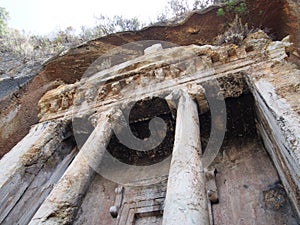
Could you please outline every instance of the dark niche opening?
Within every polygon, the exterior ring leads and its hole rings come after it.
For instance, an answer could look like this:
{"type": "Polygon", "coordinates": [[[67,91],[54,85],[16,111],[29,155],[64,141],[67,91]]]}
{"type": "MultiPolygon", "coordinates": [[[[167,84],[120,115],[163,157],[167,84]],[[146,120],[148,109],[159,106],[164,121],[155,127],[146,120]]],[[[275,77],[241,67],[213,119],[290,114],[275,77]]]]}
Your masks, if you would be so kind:
{"type": "MultiPolygon", "coordinates": [[[[239,97],[231,97],[225,99],[227,119],[226,124],[226,130],[223,145],[226,145],[229,140],[236,138],[258,138],[255,122],[254,100],[252,94],[244,94],[239,97]]],[[[211,116],[210,111],[206,112],[206,113],[199,115],[200,123],[201,138],[202,152],[204,152],[210,137],[211,129],[211,116]]]]}
{"type": "Polygon", "coordinates": [[[155,117],[160,117],[164,121],[167,126],[167,131],[162,143],[152,150],[144,151],[133,150],[122,144],[114,133],[107,148],[109,153],[116,159],[124,163],[131,165],[141,166],[150,165],[160,162],[167,158],[172,152],[174,139],[175,125],[175,119],[173,119],[172,115],[165,99],[156,97],[154,98],[141,100],[135,103],[135,105],[133,106],[129,115],[129,124],[132,134],[138,138],[141,139],[149,138],[150,134],[149,126],[149,122],[155,117]]]}

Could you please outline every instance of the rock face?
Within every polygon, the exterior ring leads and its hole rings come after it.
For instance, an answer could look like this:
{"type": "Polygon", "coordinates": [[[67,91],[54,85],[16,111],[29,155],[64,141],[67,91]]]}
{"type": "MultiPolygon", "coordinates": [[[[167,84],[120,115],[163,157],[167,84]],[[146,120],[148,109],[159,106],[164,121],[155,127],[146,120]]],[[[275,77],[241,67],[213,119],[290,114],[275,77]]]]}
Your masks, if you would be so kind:
{"type": "MultiPolygon", "coordinates": [[[[27,88],[31,81],[42,68],[42,62],[46,60],[45,58],[40,58],[36,60],[27,60],[15,55],[11,52],[3,50],[1,53],[0,64],[1,71],[0,86],[0,95],[1,113],[0,126],[2,130],[0,137],[1,141],[0,148],[0,155],[1,157],[8,151],[4,149],[12,148],[17,142],[27,134],[30,127],[35,119],[31,119],[30,113],[32,110],[31,104],[35,104],[31,101],[34,100],[35,92],[28,92],[27,88]],[[27,118],[29,122],[23,122],[27,118]],[[26,123],[27,125],[23,126],[26,123]]],[[[40,87],[43,92],[48,88],[40,87]]],[[[40,88],[36,87],[36,91],[40,88]]],[[[2,51],[2,45],[0,48],[2,51]]]]}
{"type": "MultiPolygon", "coordinates": [[[[1,118],[8,117],[10,118],[9,122],[6,121],[0,122],[2,133],[0,137],[0,157],[7,152],[28,133],[30,126],[38,122],[36,106],[38,101],[46,91],[58,85],[55,81],[58,80],[68,83],[73,83],[81,78],[84,72],[95,59],[114,47],[135,41],[144,40],[158,40],[171,42],[180,45],[186,45],[195,44],[200,45],[207,44],[211,44],[217,35],[221,34],[226,30],[227,24],[231,22],[234,18],[234,14],[230,13],[224,17],[215,16],[219,6],[213,6],[204,11],[195,11],[185,17],[176,23],[166,24],[160,24],[135,32],[125,32],[111,35],[94,40],[72,49],[65,53],[55,57],[44,65],[42,69],[29,84],[9,95],[0,101],[1,111],[1,118]],[[18,113],[13,117],[8,116],[17,108],[19,108],[18,113]]],[[[249,28],[266,28],[277,41],[290,34],[291,40],[295,45],[296,51],[291,55],[290,60],[299,64],[299,51],[300,45],[298,39],[300,37],[298,20],[300,20],[299,10],[299,3],[295,0],[246,0],[248,8],[247,13],[242,17],[243,23],[248,23],[249,28]]]]}
{"type": "Polygon", "coordinates": [[[287,32],[290,33],[294,44],[295,44],[297,51],[297,52],[295,55],[294,53],[295,61],[299,67],[300,43],[300,36],[299,38],[300,31],[300,27],[299,22],[300,14],[299,10],[300,4],[298,1],[294,0],[289,0],[284,3],[284,11],[286,16],[287,32]]]}
{"type": "MultiPolygon", "coordinates": [[[[219,33],[205,23],[216,14],[216,6],[200,13],[196,11],[178,25],[150,27],[136,33],[127,32],[113,35],[89,42],[49,61],[16,101],[3,110],[1,141],[2,148],[14,142],[3,142],[21,126],[37,123],[22,140],[0,160],[1,175],[0,180],[0,191],[2,198],[0,224],[102,224],[183,224],[196,224],[200,221],[205,224],[298,224],[300,213],[300,110],[299,105],[300,71],[296,65],[298,46],[295,36],[297,29],[289,36],[283,36],[295,25],[275,23],[271,18],[287,14],[280,22],[292,21],[298,14],[291,6],[298,3],[289,0],[283,4],[279,1],[259,1],[257,6],[252,6],[248,12],[251,16],[260,7],[270,13],[262,14],[264,24],[272,26],[278,40],[273,40],[261,30],[251,33],[239,44],[212,45],[213,38],[219,33]],[[28,121],[21,121],[24,112],[31,116],[28,121]],[[60,77],[63,81],[53,82],[60,77]],[[38,84],[43,88],[35,90],[38,84]],[[263,6],[260,2],[269,3],[263,6]]],[[[221,25],[225,18],[218,17],[213,23],[221,25]]],[[[255,18],[252,22],[258,24],[255,18]]]]}
{"type": "MultiPolygon", "coordinates": [[[[61,172],[53,172],[56,184],[45,194],[39,194],[38,202],[32,211],[26,213],[27,217],[16,218],[16,222],[24,221],[31,224],[66,224],[87,219],[88,212],[80,212],[80,207],[84,208],[94,204],[91,198],[83,200],[84,195],[115,196],[115,203],[108,201],[99,212],[111,224],[132,224],[140,220],[141,223],[174,224],[172,216],[176,210],[185,210],[182,219],[191,224],[198,220],[208,224],[214,220],[226,224],[227,218],[211,212],[219,212],[225,215],[229,203],[224,196],[227,192],[226,183],[244,181],[234,189],[239,194],[229,200],[240,201],[245,197],[241,188],[247,189],[249,185],[256,190],[246,198],[252,203],[249,209],[245,206],[244,210],[253,210],[259,213],[241,217],[247,223],[265,223],[272,222],[296,224],[300,208],[299,204],[300,190],[299,180],[300,162],[300,145],[299,92],[300,72],[294,64],[288,62],[288,56],[295,50],[287,37],[280,41],[272,41],[262,30],[248,35],[240,46],[229,44],[222,46],[203,45],[175,46],[171,43],[151,41],[139,42],[126,45],[98,59],[81,80],[72,84],[63,84],[47,92],[39,101],[39,110],[40,126],[50,126],[48,130],[33,129],[20,143],[23,151],[18,151],[18,145],[3,157],[0,165],[9,164],[11,169],[6,169],[0,191],[9,196],[10,190],[22,190],[28,186],[14,181],[17,177],[24,179],[24,170],[36,160],[38,166],[56,157],[52,151],[65,152],[58,148],[67,135],[59,135],[60,139],[53,138],[65,126],[55,125],[67,121],[72,121],[73,134],[78,146],[83,146],[70,165],[70,150],[64,153],[61,165],[58,161],[54,166],[61,172]],[[151,139],[151,135],[160,135],[173,127],[169,121],[164,129],[158,122],[152,121],[154,116],[177,115],[174,145],[168,148],[175,148],[173,154],[161,155],[166,150],[153,147],[141,154],[127,149],[127,156],[123,154],[121,144],[135,149],[164,139],[151,139]],[[198,130],[199,124],[193,119],[186,125],[186,116],[191,115],[194,119],[199,109],[200,123],[205,123],[208,110],[213,118],[210,130],[219,132],[217,138],[222,139],[219,147],[214,140],[212,150],[209,142],[203,143],[207,147],[203,155],[199,153],[201,147],[199,137],[191,128],[198,130]],[[231,98],[239,99],[251,93],[254,97],[253,105],[255,109],[247,120],[242,113],[234,118],[237,109],[224,102],[231,98]],[[115,194],[104,191],[89,194],[95,172],[121,186],[115,194]],[[251,168],[250,180],[226,167],[237,160],[242,161],[251,168]],[[205,186],[206,181],[204,173],[212,165],[220,170],[221,177],[216,177],[216,184],[205,186]],[[137,211],[130,211],[126,206],[136,201],[130,189],[138,185],[140,193],[139,202],[145,202],[135,206],[137,211]],[[255,150],[249,150],[257,138],[257,131],[275,166],[265,170],[266,163],[271,163],[261,144],[255,145],[255,150]],[[282,202],[273,201],[271,195],[276,193],[269,187],[280,179],[282,202]],[[30,144],[42,137],[42,143],[48,140],[44,135],[49,136],[52,144],[34,148],[30,144]],[[238,153],[234,151],[237,142],[241,141],[248,146],[244,153],[238,153]],[[106,154],[107,150],[114,152],[114,157],[126,164],[118,164],[111,170],[115,162],[106,154]],[[162,191],[155,194],[155,184],[163,182],[162,191]],[[209,201],[211,191],[220,192],[220,196],[209,201]],[[127,121],[122,119],[129,113],[128,121],[135,136],[126,127],[127,121]],[[109,203],[112,207],[111,215],[117,219],[107,219],[109,203]],[[255,169],[260,169],[262,178],[256,180],[255,169]],[[263,157],[265,161],[261,161],[254,169],[256,157],[263,157]],[[147,135],[147,125],[142,121],[150,121],[150,134],[147,135]],[[168,106],[164,105],[154,98],[166,99],[168,106]],[[112,133],[121,143],[112,144],[112,133]],[[177,180],[178,171],[185,171],[183,177],[177,180]],[[228,120],[227,133],[220,134],[228,120]],[[190,141],[184,142],[184,137],[188,132],[192,132],[188,137],[190,141]],[[192,191],[195,185],[203,191],[192,191]],[[190,105],[186,102],[193,102],[193,116],[190,105]],[[219,183],[225,177],[229,180],[222,184],[219,183]],[[226,119],[225,107],[231,120],[226,119]],[[241,120],[239,125],[235,124],[234,119],[241,120]],[[168,97],[175,89],[180,91],[175,91],[172,98],[168,97]],[[219,113],[215,115],[214,107],[218,108],[219,113]],[[133,107],[132,103],[138,102],[138,106],[133,107]],[[135,165],[140,165],[139,170],[135,170],[135,165]],[[224,149],[217,153],[222,144],[224,149]],[[85,128],[88,122],[92,127],[85,128]],[[168,184],[164,181],[169,175],[168,184]],[[260,195],[265,196],[262,203],[260,195]],[[126,135],[122,141],[122,134],[126,135]],[[219,201],[218,205],[211,205],[219,201]],[[187,158],[180,157],[185,154],[187,158]],[[190,153],[184,153],[189,149],[190,153]],[[258,215],[269,215],[264,217],[258,215]]],[[[14,200],[3,206],[2,222],[7,223],[18,211],[23,201],[31,194],[26,192],[14,196],[14,200]]],[[[230,221],[236,223],[244,213],[242,209],[233,215],[230,221]]],[[[201,131],[201,142],[205,142],[205,126],[201,131]]]]}

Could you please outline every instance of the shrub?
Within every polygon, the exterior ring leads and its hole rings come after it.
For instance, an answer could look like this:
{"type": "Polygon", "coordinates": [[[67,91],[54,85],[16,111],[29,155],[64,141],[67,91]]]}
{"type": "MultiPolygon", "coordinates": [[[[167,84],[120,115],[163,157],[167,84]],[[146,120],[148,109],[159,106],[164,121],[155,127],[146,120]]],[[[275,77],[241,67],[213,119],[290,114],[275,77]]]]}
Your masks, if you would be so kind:
{"type": "Polygon", "coordinates": [[[242,24],[241,20],[237,14],[233,22],[229,24],[229,27],[227,31],[217,37],[216,44],[232,43],[233,44],[240,45],[244,39],[248,34],[253,32],[253,30],[249,29],[247,24],[242,24]]]}
{"type": "Polygon", "coordinates": [[[0,37],[2,37],[7,31],[7,20],[9,19],[9,15],[5,8],[1,7],[0,8],[0,37]]]}
{"type": "Polygon", "coordinates": [[[247,6],[245,1],[244,0],[239,3],[238,2],[237,0],[228,0],[230,1],[226,1],[226,3],[224,7],[218,9],[217,14],[219,16],[225,16],[226,14],[234,12],[235,14],[240,16],[246,13],[247,11],[247,6]]]}

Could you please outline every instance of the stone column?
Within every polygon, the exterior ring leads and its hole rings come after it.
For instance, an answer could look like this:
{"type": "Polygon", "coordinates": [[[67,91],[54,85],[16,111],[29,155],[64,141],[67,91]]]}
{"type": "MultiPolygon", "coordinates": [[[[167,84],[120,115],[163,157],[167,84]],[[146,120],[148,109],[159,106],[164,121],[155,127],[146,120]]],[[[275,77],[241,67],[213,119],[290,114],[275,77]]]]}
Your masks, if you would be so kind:
{"type": "Polygon", "coordinates": [[[72,222],[81,203],[82,198],[85,194],[94,175],[94,168],[101,163],[102,158],[111,137],[112,133],[111,125],[109,119],[109,114],[103,113],[99,119],[95,128],[73,161],[68,168],[63,176],[55,186],[52,191],[31,220],[30,225],[37,224],[68,224],[72,222]]]}
{"type": "MultiPolygon", "coordinates": [[[[44,199],[41,193],[47,193],[47,184],[51,184],[52,181],[48,180],[46,184],[41,181],[42,188],[39,191],[41,195],[35,195],[31,191],[33,184],[38,185],[35,179],[40,179],[39,174],[42,170],[44,163],[51,160],[52,163],[57,166],[59,163],[53,156],[59,150],[58,146],[61,145],[64,140],[69,137],[68,121],[54,120],[53,121],[45,122],[34,125],[30,130],[30,132],[10,151],[0,160],[0,224],[5,224],[5,220],[9,221],[10,213],[14,214],[14,207],[18,208],[18,203],[22,204],[22,197],[25,195],[28,199],[29,192],[34,198],[34,203],[30,203],[30,209],[25,213],[20,209],[24,214],[18,218],[26,220],[28,215],[32,215],[30,211],[35,210],[44,199]]],[[[58,172],[59,170],[54,171],[58,172]]]]}
{"type": "Polygon", "coordinates": [[[201,147],[199,121],[197,109],[197,105],[187,92],[182,90],[178,90],[167,96],[166,100],[171,108],[177,108],[177,112],[175,138],[169,175],[165,203],[163,218],[163,225],[176,225],[205,224],[209,224],[209,219],[207,199],[205,188],[205,181],[204,172],[201,163],[201,147]]]}

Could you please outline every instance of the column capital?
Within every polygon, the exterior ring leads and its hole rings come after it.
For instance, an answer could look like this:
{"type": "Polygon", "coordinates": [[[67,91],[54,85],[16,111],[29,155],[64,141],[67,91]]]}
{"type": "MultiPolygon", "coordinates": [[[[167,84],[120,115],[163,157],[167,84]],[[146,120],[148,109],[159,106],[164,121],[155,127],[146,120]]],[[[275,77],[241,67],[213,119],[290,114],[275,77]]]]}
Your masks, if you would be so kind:
{"type": "Polygon", "coordinates": [[[206,100],[205,94],[205,90],[203,86],[199,84],[189,84],[184,87],[182,87],[178,89],[173,90],[169,95],[165,97],[165,99],[171,110],[176,110],[178,107],[178,103],[181,96],[186,97],[188,96],[197,102],[201,112],[204,112],[208,110],[208,104],[206,100]]]}

